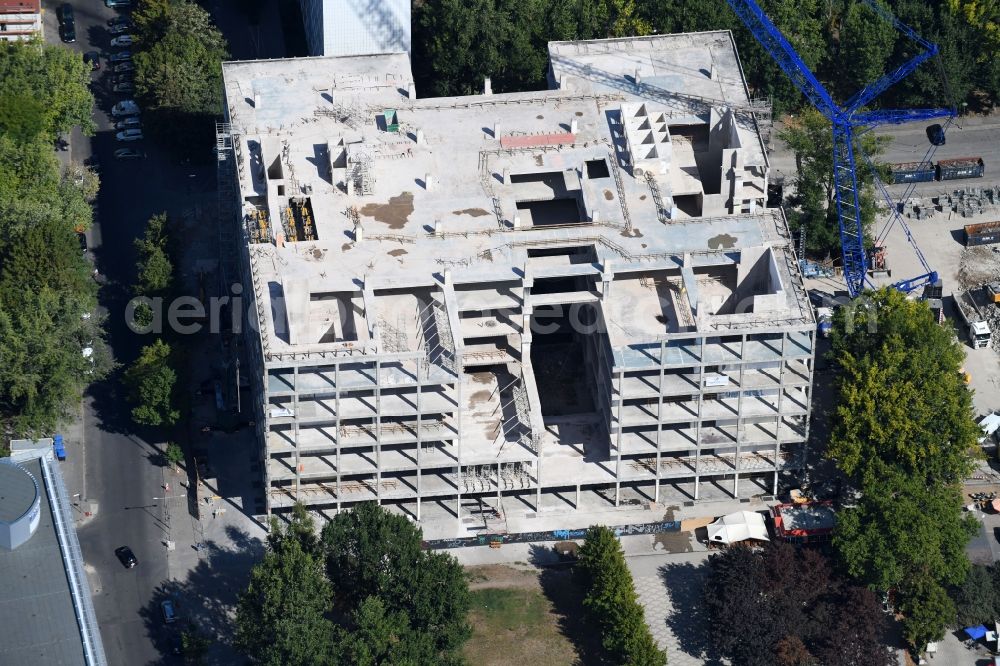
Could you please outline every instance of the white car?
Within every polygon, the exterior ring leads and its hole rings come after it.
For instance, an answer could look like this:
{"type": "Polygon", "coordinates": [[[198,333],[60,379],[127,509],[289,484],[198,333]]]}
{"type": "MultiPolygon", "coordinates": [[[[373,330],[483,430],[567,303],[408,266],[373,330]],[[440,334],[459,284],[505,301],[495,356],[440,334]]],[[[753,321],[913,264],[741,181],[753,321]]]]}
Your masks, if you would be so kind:
{"type": "Polygon", "coordinates": [[[138,117],[129,117],[116,122],[114,126],[116,130],[121,130],[133,128],[141,128],[141,119],[138,117]]]}
{"type": "Polygon", "coordinates": [[[134,43],[134,39],[132,35],[124,34],[111,39],[111,46],[116,47],[121,47],[130,46],[134,43]]]}
{"type": "Polygon", "coordinates": [[[140,113],[140,109],[137,103],[133,100],[122,100],[115,104],[112,108],[111,114],[116,117],[137,115],[140,113]]]}
{"type": "Polygon", "coordinates": [[[144,137],[141,129],[132,128],[117,132],[116,139],[123,142],[142,140],[144,137]]]}

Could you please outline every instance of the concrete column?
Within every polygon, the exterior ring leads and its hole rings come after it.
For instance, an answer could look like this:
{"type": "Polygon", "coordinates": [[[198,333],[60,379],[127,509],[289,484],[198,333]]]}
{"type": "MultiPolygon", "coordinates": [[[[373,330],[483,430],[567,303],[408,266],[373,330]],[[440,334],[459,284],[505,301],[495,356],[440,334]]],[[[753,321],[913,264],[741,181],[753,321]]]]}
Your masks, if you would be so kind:
{"type": "Polygon", "coordinates": [[[415,135],[417,145],[423,145],[426,141],[425,136],[423,130],[417,129],[415,135]]]}
{"type": "Polygon", "coordinates": [[[503,167],[502,174],[503,182],[506,186],[511,184],[510,171],[510,167],[503,167]]]}
{"type": "Polygon", "coordinates": [[[492,95],[491,77],[486,77],[484,80],[484,95],[492,95]]]}
{"type": "Polygon", "coordinates": [[[427,173],[429,174],[425,174],[424,182],[424,186],[426,191],[432,191],[435,183],[433,174],[427,173]]]}
{"type": "Polygon", "coordinates": [[[381,505],[382,488],[381,483],[382,478],[381,451],[381,376],[380,378],[381,362],[377,358],[375,361],[375,398],[376,412],[375,421],[376,443],[376,492],[377,504],[381,505]]]}
{"type": "Polygon", "coordinates": [[[520,229],[522,223],[520,214],[515,213],[513,217],[512,224],[513,229],[520,229]]]}
{"type": "Polygon", "coordinates": [[[422,407],[421,403],[422,393],[422,387],[426,373],[425,359],[417,359],[416,375],[417,373],[416,400],[417,417],[416,421],[417,439],[416,464],[416,519],[419,523],[421,519],[422,470],[422,407]]]}
{"type": "Polygon", "coordinates": [[[502,495],[501,491],[502,485],[501,475],[500,471],[501,463],[498,462],[496,466],[497,472],[497,511],[499,512],[501,505],[502,499],[502,495]]]}
{"type": "MultiPolygon", "coordinates": [[[[659,503],[661,475],[661,449],[662,447],[661,436],[663,425],[662,420],[663,398],[665,369],[661,361],[659,369],[658,394],[656,435],[655,437],[656,445],[654,492],[654,502],[659,503]]],[[[665,356],[666,340],[661,340],[660,359],[662,360],[665,356]]]]}
{"type": "MultiPolygon", "coordinates": [[[[706,338],[703,335],[699,340],[700,348],[697,371],[699,389],[697,401],[697,419],[695,423],[695,441],[696,451],[695,478],[694,499],[698,500],[699,496],[700,482],[700,456],[702,448],[701,435],[704,387],[704,366],[706,338]]],[[[661,358],[661,364],[665,364],[665,356],[661,358]]]]}
{"type": "Polygon", "coordinates": [[[622,456],[622,445],[623,415],[622,411],[623,403],[624,373],[624,368],[618,370],[618,400],[617,408],[618,424],[617,431],[615,435],[616,447],[615,488],[615,506],[618,507],[620,500],[620,487],[622,456]]]}
{"type": "Polygon", "coordinates": [[[578,119],[574,118],[570,120],[570,132],[574,134],[578,133],[579,129],[578,119]]]}
{"type": "Polygon", "coordinates": [[[335,419],[336,463],[337,468],[336,477],[337,484],[336,489],[336,508],[338,515],[341,509],[342,486],[341,471],[342,467],[341,460],[341,445],[340,416],[341,412],[340,405],[340,390],[341,384],[339,380],[340,364],[338,363],[334,365],[334,371],[335,379],[334,383],[335,389],[335,410],[336,414],[335,419]]]}
{"type": "Polygon", "coordinates": [[[740,468],[741,440],[741,426],[744,422],[743,417],[743,402],[745,383],[744,379],[745,365],[743,361],[744,350],[741,345],[741,359],[738,378],[739,391],[737,399],[737,431],[736,454],[734,461],[734,466],[737,471],[734,475],[734,481],[733,494],[734,498],[738,498],[738,481],[739,477],[738,472],[740,468]]]}
{"type": "Polygon", "coordinates": [[[537,454],[535,467],[536,473],[536,493],[535,512],[540,514],[541,506],[541,500],[542,488],[540,478],[541,480],[541,456],[537,454]]]}

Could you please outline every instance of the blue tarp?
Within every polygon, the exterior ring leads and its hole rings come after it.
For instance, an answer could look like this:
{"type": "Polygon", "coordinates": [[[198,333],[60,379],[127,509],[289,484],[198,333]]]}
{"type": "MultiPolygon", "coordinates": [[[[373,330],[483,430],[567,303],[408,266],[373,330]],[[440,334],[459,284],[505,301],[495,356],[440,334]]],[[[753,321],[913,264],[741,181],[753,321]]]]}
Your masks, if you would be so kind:
{"type": "Polygon", "coordinates": [[[982,638],[986,636],[987,631],[986,627],[982,625],[977,626],[964,628],[964,631],[970,639],[977,640],[982,638]]]}

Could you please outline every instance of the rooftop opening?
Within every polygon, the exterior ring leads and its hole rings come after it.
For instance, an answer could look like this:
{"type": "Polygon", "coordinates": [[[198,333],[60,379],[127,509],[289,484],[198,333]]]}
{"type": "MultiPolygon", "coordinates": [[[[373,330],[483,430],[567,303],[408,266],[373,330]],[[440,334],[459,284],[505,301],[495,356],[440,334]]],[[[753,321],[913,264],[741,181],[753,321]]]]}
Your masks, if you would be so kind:
{"type": "Polygon", "coordinates": [[[290,242],[318,240],[312,207],[311,197],[290,199],[282,213],[282,223],[286,236],[286,240],[290,242]]]}
{"type": "Polygon", "coordinates": [[[595,412],[595,403],[588,387],[596,387],[601,379],[596,376],[598,371],[595,365],[587,362],[593,355],[586,347],[594,347],[599,333],[595,324],[597,316],[592,305],[586,304],[578,304],[568,307],[538,308],[532,316],[531,324],[533,335],[531,350],[531,359],[543,417],[552,417],[584,414],[591,415],[595,412]]]}
{"type": "Polygon", "coordinates": [[[585,164],[588,179],[610,178],[610,172],[606,160],[602,157],[601,159],[591,160],[587,160],[585,164]]]}
{"type": "Polygon", "coordinates": [[[319,332],[318,343],[326,343],[358,340],[356,324],[356,315],[352,302],[353,294],[349,292],[318,292],[310,294],[310,321],[316,325],[309,328],[319,332]]]}
{"type": "Polygon", "coordinates": [[[554,190],[565,189],[565,180],[562,172],[557,171],[555,172],[544,172],[521,174],[510,174],[510,180],[511,184],[541,183],[546,185],[554,190]]]}
{"type": "Polygon", "coordinates": [[[577,196],[538,201],[517,201],[516,206],[521,213],[523,225],[536,227],[543,226],[574,224],[585,224],[577,196]]]}

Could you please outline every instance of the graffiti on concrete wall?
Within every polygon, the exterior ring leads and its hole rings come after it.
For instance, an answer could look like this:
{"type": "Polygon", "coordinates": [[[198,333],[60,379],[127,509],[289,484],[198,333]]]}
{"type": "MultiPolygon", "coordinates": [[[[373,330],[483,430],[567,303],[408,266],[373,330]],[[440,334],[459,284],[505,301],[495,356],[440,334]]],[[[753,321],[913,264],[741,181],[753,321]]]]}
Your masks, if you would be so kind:
{"type": "MultiPolygon", "coordinates": [[[[422,542],[422,548],[436,550],[486,546],[496,547],[503,544],[526,543],[580,539],[585,537],[586,529],[560,529],[560,530],[512,533],[483,534],[471,537],[435,540],[426,540],[422,542]]],[[[609,528],[618,536],[650,535],[665,532],[680,531],[680,521],[664,521],[666,522],[647,523],[613,526],[609,528]]]]}

